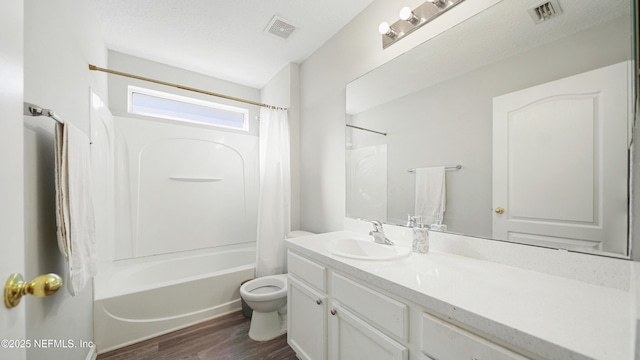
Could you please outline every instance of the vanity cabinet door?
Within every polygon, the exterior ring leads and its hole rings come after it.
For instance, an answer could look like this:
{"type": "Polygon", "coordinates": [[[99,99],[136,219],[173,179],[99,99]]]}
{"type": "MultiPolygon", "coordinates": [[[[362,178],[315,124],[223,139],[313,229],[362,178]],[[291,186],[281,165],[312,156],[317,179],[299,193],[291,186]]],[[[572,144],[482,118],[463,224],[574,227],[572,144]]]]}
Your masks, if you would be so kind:
{"type": "Polygon", "coordinates": [[[526,358],[511,351],[442,320],[425,313],[422,313],[422,332],[421,347],[422,353],[430,359],[437,360],[459,359],[478,360],[527,360],[526,358]]]}
{"type": "Polygon", "coordinates": [[[406,347],[387,336],[338,304],[334,303],[330,313],[330,347],[331,351],[330,356],[330,360],[408,360],[409,351],[406,347]]]}
{"type": "Polygon", "coordinates": [[[287,342],[296,353],[299,359],[306,360],[325,360],[327,356],[327,297],[299,281],[290,274],[288,280],[288,289],[287,312],[288,329],[287,342]]]}

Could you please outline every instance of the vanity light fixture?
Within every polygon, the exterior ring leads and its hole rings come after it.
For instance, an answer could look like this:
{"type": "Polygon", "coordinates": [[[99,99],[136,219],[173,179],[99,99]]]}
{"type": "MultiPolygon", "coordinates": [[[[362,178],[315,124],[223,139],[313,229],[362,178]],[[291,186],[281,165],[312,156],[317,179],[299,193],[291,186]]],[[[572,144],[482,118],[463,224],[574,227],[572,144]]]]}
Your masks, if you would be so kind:
{"type": "Polygon", "coordinates": [[[400,10],[399,17],[401,19],[390,25],[386,22],[382,22],[379,26],[379,31],[382,36],[383,48],[384,49],[421,27],[425,24],[433,20],[440,15],[456,6],[465,0],[426,0],[423,4],[412,10],[408,7],[404,7],[400,10]]]}

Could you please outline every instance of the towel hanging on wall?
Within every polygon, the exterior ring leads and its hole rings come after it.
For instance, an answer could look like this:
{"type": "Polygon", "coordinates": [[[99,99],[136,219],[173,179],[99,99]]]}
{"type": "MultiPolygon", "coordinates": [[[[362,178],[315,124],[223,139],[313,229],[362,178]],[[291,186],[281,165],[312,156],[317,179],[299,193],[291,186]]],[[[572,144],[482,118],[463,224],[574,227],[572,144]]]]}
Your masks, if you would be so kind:
{"type": "Polygon", "coordinates": [[[423,223],[428,225],[435,223],[439,216],[444,220],[444,213],[446,209],[446,188],[445,167],[433,167],[429,168],[415,169],[415,215],[422,217],[423,223]]]}
{"type": "Polygon", "coordinates": [[[82,292],[86,284],[96,273],[96,264],[95,223],[92,193],[90,157],[90,143],[88,137],[71,123],[67,122],[63,124],[57,122],[55,130],[55,176],[56,198],[56,217],[58,244],[60,250],[67,260],[68,268],[68,278],[67,285],[70,293],[75,296],[82,292]]]}

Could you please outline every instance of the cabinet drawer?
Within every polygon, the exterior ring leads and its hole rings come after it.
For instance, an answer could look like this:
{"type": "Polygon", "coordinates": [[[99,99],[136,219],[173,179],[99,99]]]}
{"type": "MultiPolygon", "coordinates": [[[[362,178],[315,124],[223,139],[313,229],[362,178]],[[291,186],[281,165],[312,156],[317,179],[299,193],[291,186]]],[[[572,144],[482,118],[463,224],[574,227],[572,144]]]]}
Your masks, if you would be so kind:
{"type": "Polygon", "coordinates": [[[323,292],[327,292],[326,277],[326,268],[290,251],[289,250],[287,260],[288,272],[295,275],[323,292]]]}
{"type": "Polygon", "coordinates": [[[375,325],[379,329],[404,341],[408,341],[408,317],[409,309],[406,305],[358,283],[342,276],[334,273],[332,277],[332,290],[333,298],[342,304],[358,314],[367,321],[375,325]]]}
{"type": "Polygon", "coordinates": [[[526,360],[526,358],[500,346],[428,314],[423,313],[422,320],[422,327],[421,350],[423,354],[434,360],[462,359],[489,360],[526,360]]]}

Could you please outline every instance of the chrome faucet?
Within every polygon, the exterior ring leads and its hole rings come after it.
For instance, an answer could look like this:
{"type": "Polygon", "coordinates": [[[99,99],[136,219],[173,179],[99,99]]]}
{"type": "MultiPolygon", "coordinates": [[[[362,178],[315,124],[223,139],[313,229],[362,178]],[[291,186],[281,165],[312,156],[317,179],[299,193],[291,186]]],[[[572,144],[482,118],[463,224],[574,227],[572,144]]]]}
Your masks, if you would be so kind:
{"type": "Polygon", "coordinates": [[[370,222],[373,224],[374,229],[368,233],[371,235],[376,243],[387,245],[394,245],[394,243],[386,237],[383,230],[382,223],[379,221],[374,220],[370,222]]]}

